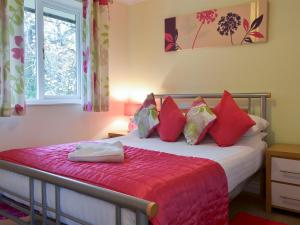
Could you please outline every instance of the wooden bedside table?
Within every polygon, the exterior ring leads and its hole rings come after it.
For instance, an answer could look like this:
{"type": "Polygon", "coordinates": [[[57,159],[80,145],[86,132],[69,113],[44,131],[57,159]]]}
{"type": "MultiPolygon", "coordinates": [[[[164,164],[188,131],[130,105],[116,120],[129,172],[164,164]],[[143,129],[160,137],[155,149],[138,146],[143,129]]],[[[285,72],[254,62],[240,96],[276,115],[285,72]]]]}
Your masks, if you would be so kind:
{"type": "Polygon", "coordinates": [[[272,208],[275,208],[287,210],[294,212],[300,213],[300,145],[276,144],[268,148],[266,155],[266,211],[271,212],[272,208]]]}
{"type": "Polygon", "coordinates": [[[113,138],[127,135],[128,133],[128,131],[118,131],[114,132],[109,132],[108,134],[108,138],[113,138]]]}

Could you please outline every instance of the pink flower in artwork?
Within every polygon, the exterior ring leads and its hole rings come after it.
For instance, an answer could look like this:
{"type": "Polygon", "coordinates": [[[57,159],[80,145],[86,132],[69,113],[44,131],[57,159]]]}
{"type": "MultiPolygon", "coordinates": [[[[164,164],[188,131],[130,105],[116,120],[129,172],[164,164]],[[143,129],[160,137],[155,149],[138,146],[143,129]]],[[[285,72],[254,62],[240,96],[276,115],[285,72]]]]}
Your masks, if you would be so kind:
{"type": "Polygon", "coordinates": [[[15,42],[18,47],[19,48],[14,48],[12,49],[13,55],[14,58],[21,61],[21,63],[24,63],[24,48],[20,46],[22,46],[23,38],[22,36],[15,36],[15,42]]]}
{"type": "Polygon", "coordinates": [[[19,105],[21,104],[16,104],[15,107],[15,111],[17,115],[18,113],[18,115],[22,114],[22,113],[24,110],[23,106],[19,105]]]}
{"type": "Polygon", "coordinates": [[[206,22],[208,24],[214,22],[217,17],[218,16],[217,11],[215,8],[214,10],[210,10],[202,11],[197,13],[197,18],[200,22],[204,23],[206,22]]]}
{"type": "Polygon", "coordinates": [[[196,15],[196,17],[199,21],[201,23],[198,29],[197,33],[193,42],[192,48],[194,48],[196,43],[196,41],[201,30],[204,24],[209,24],[214,22],[218,16],[216,8],[212,10],[207,10],[199,12],[196,15]]]}

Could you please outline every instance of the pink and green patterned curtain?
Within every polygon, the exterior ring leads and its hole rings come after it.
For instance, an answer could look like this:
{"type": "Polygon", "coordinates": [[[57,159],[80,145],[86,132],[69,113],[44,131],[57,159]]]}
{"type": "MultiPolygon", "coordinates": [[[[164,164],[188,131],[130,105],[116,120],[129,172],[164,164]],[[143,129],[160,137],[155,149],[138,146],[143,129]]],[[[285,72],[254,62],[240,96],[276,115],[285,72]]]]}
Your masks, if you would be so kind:
{"type": "Polygon", "coordinates": [[[24,30],[23,16],[24,10],[24,0],[0,0],[0,117],[5,117],[13,115],[11,114],[20,115],[24,114],[25,105],[24,84],[24,30]]]}
{"type": "Polygon", "coordinates": [[[109,44],[109,0],[83,0],[83,51],[84,93],[84,110],[87,111],[99,112],[104,111],[108,111],[109,107],[109,58],[108,54],[109,44]]]}

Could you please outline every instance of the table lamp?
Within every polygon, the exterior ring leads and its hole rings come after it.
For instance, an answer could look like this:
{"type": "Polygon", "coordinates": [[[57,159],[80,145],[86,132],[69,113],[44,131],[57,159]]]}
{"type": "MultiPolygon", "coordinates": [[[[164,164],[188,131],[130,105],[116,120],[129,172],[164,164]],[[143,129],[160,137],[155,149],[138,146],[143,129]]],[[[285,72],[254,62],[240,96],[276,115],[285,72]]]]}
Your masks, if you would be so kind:
{"type": "Polygon", "coordinates": [[[141,106],[141,104],[133,102],[132,102],[129,101],[124,104],[124,115],[129,117],[128,131],[130,132],[131,131],[135,129],[136,127],[134,123],[133,122],[133,117],[136,112],[141,106]]]}

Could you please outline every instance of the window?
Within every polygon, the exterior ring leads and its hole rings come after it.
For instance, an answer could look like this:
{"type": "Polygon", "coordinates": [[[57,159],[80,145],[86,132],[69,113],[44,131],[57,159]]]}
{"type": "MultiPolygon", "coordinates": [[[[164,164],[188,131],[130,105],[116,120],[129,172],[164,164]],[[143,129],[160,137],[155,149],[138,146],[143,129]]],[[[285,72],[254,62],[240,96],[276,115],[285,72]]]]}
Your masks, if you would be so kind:
{"type": "Polygon", "coordinates": [[[24,15],[25,49],[25,92],[27,103],[40,103],[44,104],[59,103],[80,103],[81,95],[81,15],[81,3],[72,0],[68,1],[50,0],[25,0],[24,15]]]}

